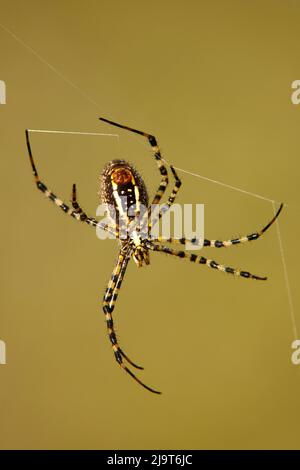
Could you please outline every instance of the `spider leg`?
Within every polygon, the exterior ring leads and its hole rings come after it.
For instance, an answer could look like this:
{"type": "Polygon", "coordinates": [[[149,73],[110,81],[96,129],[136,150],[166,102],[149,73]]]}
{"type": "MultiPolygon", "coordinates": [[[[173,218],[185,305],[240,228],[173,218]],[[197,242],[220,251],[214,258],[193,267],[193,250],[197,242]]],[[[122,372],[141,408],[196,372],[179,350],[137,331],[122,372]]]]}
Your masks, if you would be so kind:
{"type": "Polygon", "coordinates": [[[105,315],[109,337],[117,363],[136,381],[142,386],[151,392],[159,394],[159,392],[149,387],[142,382],[133,373],[124,363],[123,359],[124,359],[135,368],[144,369],[132,362],[119,346],[116,335],[114,325],[112,314],[118,294],[120,288],[125,274],[128,262],[130,258],[131,252],[125,253],[121,250],[119,254],[118,260],[114,269],[103,299],[103,310],[105,315]]]}
{"type": "MultiPolygon", "coordinates": [[[[84,222],[85,221],[90,225],[94,226],[100,223],[96,220],[96,219],[88,217],[88,216],[83,210],[79,204],[77,200],[77,195],[76,186],[75,182],[72,187],[72,196],[71,198],[72,206],[75,210],[74,212],[80,216],[80,220],[84,222]]],[[[105,230],[109,231],[107,224],[106,226],[102,226],[102,229],[105,230]]]]}
{"type": "Polygon", "coordinates": [[[82,209],[77,200],[77,195],[76,186],[75,182],[72,187],[72,199],[71,197],[72,206],[75,210],[76,212],[80,214],[84,213],[83,209],[82,209]]]}
{"type": "MultiPolygon", "coordinates": [[[[118,261],[112,275],[107,288],[104,295],[103,302],[103,306],[108,306],[109,313],[112,314],[117,300],[119,291],[121,287],[122,283],[130,257],[121,253],[119,255],[118,261]]],[[[144,370],[142,369],[144,368],[140,366],[131,361],[118,344],[118,349],[123,357],[133,366],[138,369],[144,370]]],[[[113,327],[111,332],[109,331],[110,339],[113,345],[116,340],[116,336],[113,327]]]]}
{"type": "Polygon", "coordinates": [[[173,166],[171,165],[170,164],[170,168],[174,177],[175,181],[175,183],[171,193],[166,204],[167,206],[171,207],[175,200],[178,192],[182,184],[182,182],[178,176],[178,175],[173,166]]]}
{"type": "Polygon", "coordinates": [[[92,218],[88,218],[88,217],[79,204],[77,198],[76,184],[74,183],[72,187],[72,195],[71,199],[72,205],[75,210],[76,214],[80,214],[81,220],[85,221],[86,219],[90,220],[89,224],[96,227],[108,232],[116,238],[119,238],[119,225],[117,224],[113,226],[102,221],[96,221],[98,220],[92,218]]]}
{"type": "Polygon", "coordinates": [[[146,137],[153,151],[156,162],[161,175],[162,176],[160,184],[152,202],[152,204],[158,204],[162,197],[167,187],[168,183],[168,174],[167,169],[163,162],[161,154],[156,138],[152,135],[142,131],[137,130],[133,128],[114,122],[104,118],[100,117],[99,119],[102,121],[112,125],[146,137]]]}
{"type": "Polygon", "coordinates": [[[67,214],[79,221],[85,222],[89,225],[96,226],[99,222],[95,219],[86,215],[85,213],[78,212],[70,207],[64,202],[60,199],[50,190],[48,188],[40,179],[33,159],[28,130],[25,131],[26,136],[26,140],[29,157],[35,181],[38,189],[48,198],[53,202],[67,214]]]}
{"type": "MultiPolygon", "coordinates": [[[[72,187],[72,195],[71,199],[72,205],[75,210],[76,214],[79,214],[82,221],[84,221],[89,218],[88,217],[79,204],[77,200],[76,184],[74,183],[72,187]]],[[[90,225],[95,226],[96,226],[101,229],[106,231],[118,238],[118,231],[114,230],[114,228],[107,224],[103,224],[103,222],[98,221],[95,219],[90,218],[90,225]]]]}
{"type": "MultiPolygon", "coordinates": [[[[145,132],[141,131],[135,129],[109,120],[101,117],[99,119],[114,126],[118,127],[143,136],[147,138],[152,149],[154,153],[155,160],[156,160],[161,176],[162,177],[158,188],[150,206],[158,204],[165,192],[169,182],[167,169],[163,161],[159,147],[156,138],[152,135],[145,132]]],[[[162,216],[169,209],[173,203],[176,197],[178,191],[182,183],[177,174],[174,168],[170,166],[172,172],[175,179],[175,185],[170,196],[169,197],[164,210],[160,211],[156,219],[151,222],[151,206],[149,209],[148,217],[150,222],[148,228],[150,233],[151,228],[162,216]]]]}
{"type": "Polygon", "coordinates": [[[185,258],[192,262],[205,265],[211,268],[216,269],[223,272],[246,278],[251,278],[257,280],[266,280],[268,277],[261,277],[242,270],[229,267],[225,266],[214,261],[206,258],[202,256],[198,256],[194,254],[190,254],[184,251],[175,250],[165,246],[157,245],[153,243],[147,242],[146,246],[153,251],[157,251],[181,258],[185,258]]]}
{"type": "Polygon", "coordinates": [[[151,228],[155,226],[156,224],[161,218],[170,208],[174,202],[176,198],[178,192],[182,184],[182,182],[178,176],[173,166],[171,164],[170,167],[175,180],[175,183],[172,190],[171,194],[168,199],[167,201],[160,210],[157,216],[156,216],[152,221],[150,216],[151,214],[151,207],[149,210],[149,233],[151,229],[151,228]]]}
{"type": "Polygon", "coordinates": [[[270,222],[259,231],[240,238],[237,238],[225,241],[204,239],[204,241],[195,238],[191,239],[182,238],[180,239],[169,238],[167,239],[161,236],[152,240],[155,241],[161,242],[165,241],[171,243],[181,244],[184,245],[188,242],[193,244],[195,247],[201,245],[205,247],[209,246],[218,248],[227,247],[234,245],[251,241],[256,240],[262,236],[270,227],[275,221],[278,217],[283,208],[283,204],[281,204],[277,212],[270,222]]]}

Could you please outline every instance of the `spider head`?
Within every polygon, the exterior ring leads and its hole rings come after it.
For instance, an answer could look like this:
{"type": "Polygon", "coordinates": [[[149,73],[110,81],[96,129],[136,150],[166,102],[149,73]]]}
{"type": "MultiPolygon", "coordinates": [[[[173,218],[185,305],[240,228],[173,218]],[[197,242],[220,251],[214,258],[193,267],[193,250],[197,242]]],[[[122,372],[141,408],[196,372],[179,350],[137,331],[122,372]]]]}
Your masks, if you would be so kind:
{"type": "Polygon", "coordinates": [[[141,245],[140,245],[136,247],[132,255],[133,259],[138,267],[142,267],[144,262],[148,266],[150,263],[150,261],[149,250],[141,245]]]}

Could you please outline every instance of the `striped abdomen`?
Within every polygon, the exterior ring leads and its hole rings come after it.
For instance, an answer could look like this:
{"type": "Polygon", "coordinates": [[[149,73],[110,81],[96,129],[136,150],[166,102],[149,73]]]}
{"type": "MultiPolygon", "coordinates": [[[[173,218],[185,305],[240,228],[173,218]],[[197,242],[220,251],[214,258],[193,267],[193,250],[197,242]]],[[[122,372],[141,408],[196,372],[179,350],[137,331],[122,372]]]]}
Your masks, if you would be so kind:
{"type": "MultiPolygon", "coordinates": [[[[124,160],[112,160],[105,165],[100,177],[100,189],[99,193],[102,203],[104,203],[114,207],[117,213],[122,216],[127,215],[130,207],[134,210],[139,211],[141,205],[148,207],[148,196],[144,181],[136,169],[130,164],[124,160]]],[[[129,220],[135,217],[131,209],[129,220]]]]}

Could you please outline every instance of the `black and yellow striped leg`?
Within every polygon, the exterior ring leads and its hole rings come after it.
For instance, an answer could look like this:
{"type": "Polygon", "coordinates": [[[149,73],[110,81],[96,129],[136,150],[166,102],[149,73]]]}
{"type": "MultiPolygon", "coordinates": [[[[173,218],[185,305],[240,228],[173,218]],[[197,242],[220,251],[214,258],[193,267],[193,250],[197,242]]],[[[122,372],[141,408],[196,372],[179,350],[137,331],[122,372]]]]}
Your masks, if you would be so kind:
{"type": "MultiPolygon", "coordinates": [[[[135,129],[109,120],[104,118],[99,118],[99,119],[112,125],[146,137],[148,140],[154,153],[155,158],[162,178],[160,184],[152,201],[151,205],[159,204],[160,201],[165,192],[169,182],[167,169],[163,161],[159,147],[156,138],[152,135],[145,132],[141,131],[135,129]]],[[[176,197],[178,191],[182,183],[177,174],[173,166],[170,166],[172,172],[175,179],[175,185],[170,196],[169,197],[164,210],[160,212],[155,220],[151,224],[151,206],[149,209],[149,224],[148,228],[150,233],[151,228],[162,216],[172,205],[176,197]]]]}
{"type": "Polygon", "coordinates": [[[118,258],[104,295],[103,301],[103,305],[108,305],[110,312],[113,312],[118,295],[126,270],[131,254],[130,247],[125,249],[121,249],[118,255],[118,258]]]}
{"type": "Polygon", "coordinates": [[[154,156],[159,170],[162,177],[160,185],[153,199],[152,204],[158,204],[162,197],[165,191],[168,184],[168,174],[167,169],[163,162],[161,154],[156,138],[152,135],[147,133],[112,121],[101,117],[99,119],[104,122],[131,132],[144,136],[148,141],[154,153],[154,156]]]}
{"type": "Polygon", "coordinates": [[[166,204],[170,207],[174,202],[176,198],[178,192],[182,184],[182,182],[179,177],[177,173],[172,165],[170,165],[171,170],[175,180],[175,183],[171,193],[166,204]]]}
{"type": "Polygon", "coordinates": [[[167,201],[163,206],[156,217],[151,221],[150,214],[151,216],[151,209],[149,209],[149,233],[151,229],[151,227],[155,226],[156,224],[161,218],[170,208],[174,202],[176,198],[178,192],[182,184],[182,183],[175,170],[173,166],[171,164],[170,166],[171,170],[175,179],[175,184],[169,197],[167,201]]]}
{"type": "Polygon", "coordinates": [[[77,195],[76,186],[75,182],[72,187],[72,199],[71,197],[72,206],[75,210],[76,213],[80,215],[80,219],[83,221],[85,221],[89,218],[85,212],[83,210],[79,204],[77,200],[77,195]]]}
{"type": "MultiPolygon", "coordinates": [[[[104,122],[131,132],[144,136],[148,141],[154,153],[154,155],[159,171],[161,175],[161,179],[160,184],[152,201],[151,205],[158,204],[165,192],[169,182],[167,169],[163,161],[159,147],[156,138],[152,135],[145,132],[141,131],[135,129],[109,120],[101,117],[99,119],[104,122]]],[[[174,173],[174,169],[172,169],[173,175],[174,173]]]]}
{"type": "Polygon", "coordinates": [[[85,222],[89,225],[91,225],[95,227],[99,222],[95,219],[86,215],[86,214],[78,212],[71,207],[70,207],[63,201],[56,196],[40,179],[33,159],[31,147],[29,137],[29,132],[27,129],[25,132],[26,136],[26,140],[29,157],[34,177],[37,187],[42,193],[59,207],[63,212],[79,221],[85,222]]]}
{"type": "Polygon", "coordinates": [[[132,362],[120,347],[118,343],[114,327],[114,324],[112,314],[121,284],[124,277],[131,252],[120,252],[120,253],[110,281],[103,298],[103,310],[105,315],[109,337],[114,353],[116,361],[132,378],[145,388],[154,393],[161,393],[149,387],[139,380],[126,365],[123,360],[124,359],[135,368],[144,369],[132,362]]]}
{"type": "Polygon", "coordinates": [[[97,226],[103,230],[107,231],[108,232],[118,238],[118,232],[115,231],[114,228],[95,219],[87,216],[87,215],[83,210],[79,204],[77,200],[77,195],[76,186],[75,182],[72,187],[72,196],[71,198],[72,206],[75,210],[76,214],[80,215],[80,220],[87,223],[92,226],[96,227],[97,226]]]}
{"type": "Polygon", "coordinates": [[[262,236],[270,227],[274,223],[278,217],[283,208],[283,204],[281,204],[277,212],[268,224],[259,231],[248,235],[243,237],[232,239],[226,241],[216,240],[211,240],[205,239],[201,242],[198,238],[187,239],[183,237],[179,239],[158,237],[152,240],[155,241],[162,242],[164,241],[170,243],[180,244],[184,245],[188,242],[192,244],[196,247],[201,245],[204,247],[213,247],[217,248],[228,247],[251,241],[256,240],[262,236]]]}
{"type": "Polygon", "coordinates": [[[72,206],[76,211],[76,212],[80,214],[84,213],[83,209],[82,209],[77,200],[77,195],[76,186],[75,182],[72,187],[72,196],[71,198],[72,206]]]}
{"type": "MultiPolygon", "coordinates": [[[[251,241],[256,240],[262,236],[271,226],[275,222],[282,210],[284,204],[280,204],[280,206],[275,215],[260,231],[252,233],[243,237],[232,239],[226,241],[214,240],[210,240],[204,239],[204,247],[211,246],[209,247],[214,247],[218,248],[227,247],[240,244],[251,241]]],[[[197,243],[197,240],[193,239],[191,241],[192,244],[197,243]]]]}
{"type": "Polygon", "coordinates": [[[194,254],[190,254],[184,251],[174,250],[168,247],[159,245],[149,242],[147,244],[147,248],[153,251],[163,252],[164,253],[181,258],[185,258],[192,262],[205,265],[211,268],[216,269],[223,272],[246,278],[249,278],[257,280],[266,280],[268,277],[262,277],[254,275],[246,271],[241,270],[230,267],[225,266],[216,262],[216,261],[194,254]]]}

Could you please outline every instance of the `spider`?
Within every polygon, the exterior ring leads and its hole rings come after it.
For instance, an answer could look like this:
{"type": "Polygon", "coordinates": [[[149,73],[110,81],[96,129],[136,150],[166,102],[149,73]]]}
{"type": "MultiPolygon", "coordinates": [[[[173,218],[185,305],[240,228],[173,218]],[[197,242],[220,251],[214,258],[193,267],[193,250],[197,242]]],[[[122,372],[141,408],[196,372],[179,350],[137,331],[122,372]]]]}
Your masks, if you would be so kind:
{"type": "MultiPolygon", "coordinates": [[[[120,248],[116,263],[104,294],[102,306],[106,321],[109,339],[117,362],[123,370],[144,388],[156,394],[162,393],[143,383],[132,371],[128,366],[129,365],[139,370],[144,368],[132,362],[119,345],[115,331],[112,315],[129,260],[133,258],[138,267],[150,264],[149,251],[160,252],[206,266],[233,275],[256,280],[264,280],[268,278],[258,276],[246,271],[225,266],[215,261],[196,254],[191,254],[186,251],[178,250],[162,245],[162,241],[184,245],[189,242],[195,246],[200,246],[200,240],[194,238],[189,240],[185,238],[178,239],[158,237],[142,237],[139,233],[139,226],[124,238],[120,236],[119,226],[117,222],[113,228],[107,224],[101,228],[113,234],[119,239],[120,248]]],[[[102,172],[100,179],[100,196],[103,202],[113,206],[119,218],[125,220],[128,227],[129,222],[135,221],[140,215],[139,209],[142,204],[148,208],[148,216],[151,212],[151,204],[159,204],[169,184],[168,172],[160,151],[156,138],[152,135],[101,117],[100,120],[112,125],[140,135],[147,139],[151,147],[161,178],[159,186],[150,205],[147,190],[143,180],[139,173],[131,164],[124,160],[113,160],[108,162],[102,172]],[[124,204],[124,197],[135,207],[134,215],[130,215],[127,208],[128,204],[124,204]]],[[[26,141],[33,174],[38,189],[66,214],[95,228],[99,225],[99,221],[85,213],[77,201],[76,185],[73,184],[72,192],[71,207],[56,196],[40,179],[33,159],[29,137],[29,131],[26,129],[26,141]]],[[[244,237],[231,239],[226,241],[204,239],[203,246],[219,248],[231,246],[259,239],[265,233],[278,217],[284,204],[281,204],[277,212],[270,222],[260,230],[244,237]]],[[[173,166],[169,165],[174,179],[174,185],[165,205],[164,210],[160,210],[153,224],[161,218],[164,212],[172,206],[182,183],[173,166]]],[[[151,228],[150,218],[148,218],[148,228],[151,228]]]]}

